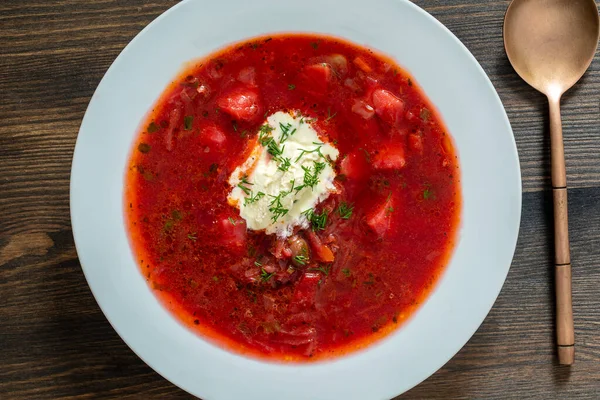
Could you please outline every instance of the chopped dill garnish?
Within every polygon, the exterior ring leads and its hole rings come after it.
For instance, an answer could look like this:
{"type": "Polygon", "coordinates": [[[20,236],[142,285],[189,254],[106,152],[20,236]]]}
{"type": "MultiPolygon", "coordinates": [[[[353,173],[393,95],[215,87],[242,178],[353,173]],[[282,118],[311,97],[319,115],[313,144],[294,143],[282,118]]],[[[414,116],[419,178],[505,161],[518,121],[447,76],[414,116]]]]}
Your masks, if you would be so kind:
{"type": "Polygon", "coordinates": [[[278,196],[274,196],[270,195],[273,199],[269,205],[269,211],[273,214],[272,218],[272,222],[276,222],[279,218],[285,216],[289,210],[282,205],[281,201],[282,197],[285,197],[290,192],[281,192],[278,196]]]}
{"type": "Polygon", "coordinates": [[[304,166],[302,166],[304,173],[303,184],[296,187],[293,189],[297,192],[307,187],[313,189],[318,184],[319,180],[319,174],[324,170],[326,165],[324,162],[320,162],[314,161],[312,168],[304,166]]]}
{"type": "Polygon", "coordinates": [[[307,264],[308,258],[306,255],[302,254],[295,255],[293,259],[299,264],[303,266],[307,264]]]}
{"type": "Polygon", "coordinates": [[[274,128],[267,124],[263,125],[259,128],[259,141],[261,145],[265,146],[269,140],[272,140],[270,136],[270,134],[274,129],[274,128]]]}
{"type": "Polygon", "coordinates": [[[426,201],[427,200],[434,197],[434,196],[431,189],[428,186],[423,192],[423,197],[426,201]]]}
{"type": "Polygon", "coordinates": [[[320,272],[327,276],[329,273],[329,267],[317,266],[319,267],[307,269],[307,271],[314,272],[320,272]]]}
{"type": "Polygon", "coordinates": [[[365,155],[366,161],[369,163],[371,163],[371,157],[369,153],[366,149],[362,148],[359,148],[359,150],[363,151],[363,152],[365,155]]]}
{"type": "Polygon", "coordinates": [[[266,143],[267,151],[270,154],[276,159],[282,155],[285,148],[285,146],[279,147],[273,138],[269,138],[271,139],[266,143]]]}
{"type": "Polygon", "coordinates": [[[231,217],[228,217],[229,222],[233,225],[235,226],[236,225],[236,221],[231,217]]]}
{"type": "Polygon", "coordinates": [[[292,126],[290,123],[284,124],[280,122],[279,125],[282,132],[280,139],[280,144],[282,144],[291,136],[296,132],[296,128],[295,127],[292,131],[292,126]]]}
{"type": "Polygon", "coordinates": [[[316,151],[321,158],[325,158],[321,152],[321,148],[323,145],[323,143],[315,142],[313,142],[314,145],[318,145],[317,146],[315,149],[309,150],[302,149],[300,155],[296,158],[295,162],[297,163],[300,159],[300,158],[306,154],[315,153],[316,151]]]}
{"type": "Polygon", "coordinates": [[[268,273],[263,269],[265,268],[261,268],[261,278],[263,282],[265,282],[269,280],[274,274],[275,273],[268,273]]]}
{"type": "Polygon", "coordinates": [[[243,176],[241,179],[240,183],[238,183],[237,187],[239,187],[246,195],[250,195],[251,193],[251,189],[246,186],[243,185],[254,185],[247,180],[247,176],[243,176]]]}
{"type": "Polygon", "coordinates": [[[160,130],[160,128],[158,124],[155,124],[157,123],[153,121],[148,125],[147,130],[147,132],[151,134],[152,133],[154,133],[160,130]]]}
{"type": "Polygon", "coordinates": [[[328,216],[328,212],[324,211],[320,214],[317,213],[311,208],[306,210],[301,214],[305,215],[311,224],[313,230],[324,230],[326,225],[328,216]]]}
{"type": "MultiPolygon", "coordinates": [[[[280,147],[271,135],[274,128],[267,124],[264,124],[259,130],[259,143],[263,146],[267,148],[267,151],[278,164],[278,169],[282,171],[288,171],[291,166],[291,159],[282,157],[283,153],[285,149],[285,145],[280,147]]],[[[280,140],[280,144],[284,142],[291,135],[295,133],[296,129],[290,130],[292,126],[289,123],[285,125],[280,123],[282,134],[280,140]]]]}
{"type": "Polygon", "coordinates": [[[338,212],[341,218],[344,219],[348,219],[352,216],[354,205],[349,203],[343,202],[339,205],[338,210],[338,212]]]}
{"type": "Polygon", "coordinates": [[[333,112],[335,113],[331,114],[331,110],[329,106],[328,108],[328,117],[324,120],[327,122],[328,122],[332,119],[336,117],[337,113],[338,112],[333,112]]]}
{"type": "Polygon", "coordinates": [[[294,84],[288,84],[288,90],[294,90],[296,87],[294,84]]]}
{"type": "Polygon", "coordinates": [[[275,160],[279,161],[278,169],[285,172],[288,171],[291,166],[291,159],[286,157],[281,157],[275,160]]]}
{"type": "Polygon", "coordinates": [[[248,198],[247,196],[244,201],[244,205],[247,205],[255,203],[265,196],[265,193],[264,193],[260,191],[255,194],[254,194],[251,192],[248,198]]]}
{"type": "Polygon", "coordinates": [[[188,131],[192,129],[194,117],[190,115],[184,117],[184,130],[188,131]]]}

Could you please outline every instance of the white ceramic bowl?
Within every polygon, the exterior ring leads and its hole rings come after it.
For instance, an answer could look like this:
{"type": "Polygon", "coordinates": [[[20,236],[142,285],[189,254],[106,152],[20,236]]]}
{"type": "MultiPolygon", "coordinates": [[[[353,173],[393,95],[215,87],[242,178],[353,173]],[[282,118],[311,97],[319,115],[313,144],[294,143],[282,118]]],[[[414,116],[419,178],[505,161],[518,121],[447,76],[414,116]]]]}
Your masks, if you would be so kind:
{"type": "Polygon", "coordinates": [[[447,362],[471,337],[492,307],[508,272],[517,240],[521,206],[521,183],[517,151],[509,122],[494,88],[474,57],[445,27],[421,9],[406,0],[304,0],[295,2],[275,0],[188,0],[177,5],[148,25],[123,51],[105,75],[90,102],[77,139],[71,174],[71,217],[76,246],[85,276],[101,309],[120,336],[147,364],[173,383],[203,399],[346,399],[390,399],[418,384],[447,362]],[[331,361],[305,364],[277,364],[246,358],[214,346],[179,324],[158,302],[135,265],[124,224],[123,193],[125,167],[135,134],[145,114],[185,62],[242,39],[273,32],[315,32],[339,36],[389,54],[414,76],[427,95],[438,108],[457,146],[462,170],[463,209],[460,239],[451,262],[433,293],[412,319],[394,333],[364,351],[331,361]]]}

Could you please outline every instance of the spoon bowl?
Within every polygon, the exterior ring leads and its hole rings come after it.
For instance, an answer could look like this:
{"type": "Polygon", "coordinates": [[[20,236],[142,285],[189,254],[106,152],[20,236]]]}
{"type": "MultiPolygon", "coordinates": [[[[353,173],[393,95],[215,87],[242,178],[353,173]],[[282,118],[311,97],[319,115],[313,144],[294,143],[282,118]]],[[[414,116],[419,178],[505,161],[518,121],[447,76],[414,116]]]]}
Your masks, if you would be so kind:
{"type": "Polygon", "coordinates": [[[569,365],[574,362],[574,334],[571,289],[571,264],[568,231],[567,192],[566,173],[560,111],[560,101],[562,94],[576,83],[582,76],[590,65],[596,51],[600,34],[600,24],[597,5],[594,0],[513,0],[506,11],[503,30],[505,49],[509,60],[518,74],[530,85],[547,96],[549,101],[552,177],[554,212],[556,318],[557,341],[559,364],[569,365]]]}
{"type": "Polygon", "coordinates": [[[548,96],[559,96],[575,84],[588,68],[594,56],[599,38],[600,26],[597,7],[594,0],[513,0],[506,13],[504,25],[504,42],[507,55],[516,72],[531,86],[548,96]]]}

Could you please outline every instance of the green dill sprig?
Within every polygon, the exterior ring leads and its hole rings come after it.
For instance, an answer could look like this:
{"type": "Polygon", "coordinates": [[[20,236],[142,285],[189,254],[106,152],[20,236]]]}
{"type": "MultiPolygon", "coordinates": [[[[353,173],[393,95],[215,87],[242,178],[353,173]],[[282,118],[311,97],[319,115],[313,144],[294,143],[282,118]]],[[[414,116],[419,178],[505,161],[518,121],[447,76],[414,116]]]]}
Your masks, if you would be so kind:
{"type": "Polygon", "coordinates": [[[328,117],[324,120],[327,122],[328,122],[332,119],[336,117],[337,113],[338,112],[334,112],[332,115],[330,107],[328,107],[328,117]]]}
{"type": "Polygon", "coordinates": [[[308,258],[306,255],[302,254],[299,254],[293,257],[293,258],[298,264],[303,266],[307,264],[308,258]]]}
{"type": "Polygon", "coordinates": [[[301,213],[307,218],[311,225],[314,231],[319,230],[324,230],[327,222],[328,216],[328,212],[324,211],[320,214],[316,213],[313,208],[310,208],[301,213]]]}
{"type": "Polygon", "coordinates": [[[301,190],[307,187],[313,189],[318,184],[319,180],[319,174],[324,170],[326,165],[324,162],[320,162],[314,161],[312,167],[301,166],[304,172],[303,184],[296,187],[294,189],[297,193],[301,190]]]}
{"type": "Polygon", "coordinates": [[[291,166],[291,159],[287,157],[280,157],[275,160],[278,161],[279,165],[278,164],[278,169],[284,172],[288,171],[291,166]]]}
{"type": "Polygon", "coordinates": [[[293,125],[289,124],[284,125],[280,123],[280,126],[282,130],[282,134],[279,145],[270,134],[275,129],[267,124],[261,126],[259,130],[259,143],[263,146],[267,148],[267,151],[278,164],[278,169],[285,172],[288,171],[291,166],[291,159],[287,157],[282,157],[285,149],[285,145],[280,146],[288,137],[295,133],[296,129],[290,130],[293,125]]]}
{"type": "Polygon", "coordinates": [[[314,268],[307,269],[307,271],[312,272],[320,272],[327,276],[329,273],[329,267],[324,267],[320,265],[318,267],[314,268]]]}
{"type": "Polygon", "coordinates": [[[254,185],[247,180],[247,176],[243,176],[241,179],[240,183],[237,184],[237,188],[238,186],[246,195],[250,195],[251,193],[251,191],[249,187],[245,186],[246,185],[254,185]]]}
{"type": "Polygon", "coordinates": [[[286,208],[282,205],[281,200],[288,192],[282,192],[276,196],[269,195],[273,199],[269,205],[269,211],[273,214],[271,218],[272,218],[272,222],[276,222],[279,218],[284,216],[288,213],[289,209],[286,208]]]}
{"type": "Polygon", "coordinates": [[[348,219],[352,216],[354,205],[350,203],[343,202],[339,205],[338,209],[338,213],[342,219],[348,219]]]}
{"type": "Polygon", "coordinates": [[[251,192],[249,196],[244,199],[244,205],[249,205],[255,203],[265,196],[265,193],[260,191],[255,194],[254,194],[251,192]]]}
{"type": "Polygon", "coordinates": [[[281,132],[280,140],[280,144],[282,144],[291,136],[295,133],[297,129],[296,128],[292,129],[292,125],[290,123],[284,124],[280,122],[279,124],[282,134],[281,132]]]}
{"type": "Polygon", "coordinates": [[[295,162],[297,163],[300,159],[302,157],[306,154],[314,153],[316,152],[321,158],[325,158],[323,154],[321,152],[321,148],[324,144],[325,143],[313,142],[313,144],[318,146],[314,149],[310,150],[302,149],[300,155],[296,158],[295,162]]]}
{"type": "Polygon", "coordinates": [[[261,275],[260,275],[263,282],[265,282],[269,280],[274,274],[275,273],[267,273],[265,269],[263,268],[261,268],[261,275]]]}
{"type": "Polygon", "coordinates": [[[259,128],[259,141],[262,146],[266,145],[269,140],[273,138],[270,137],[271,132],[275,129],[266,123],[259,128]]]}

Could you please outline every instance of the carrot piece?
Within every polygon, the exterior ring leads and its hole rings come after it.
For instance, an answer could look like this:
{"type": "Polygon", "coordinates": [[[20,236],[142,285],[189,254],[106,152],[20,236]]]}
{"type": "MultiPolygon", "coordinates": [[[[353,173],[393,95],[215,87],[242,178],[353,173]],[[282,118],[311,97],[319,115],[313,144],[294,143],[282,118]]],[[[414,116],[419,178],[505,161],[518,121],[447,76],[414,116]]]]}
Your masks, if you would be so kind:
{"type": "Polygon", "coordinates": [[[335,258],[334,254],[329,247],[322,243],[320,239],[313,231],[309,229],[306,233],[307,238],[312,248],[314,253],[316,254],[318,259],[323,262],[333,262],[335,258]]]}
{"type": "Polygon", "coordinates": [[[354,59],[353,62],[357,67],[366,73],[370,73],[372,72],[372,68],[367,64],[365,60],[364,60],[359,56],[354,59]]]}

